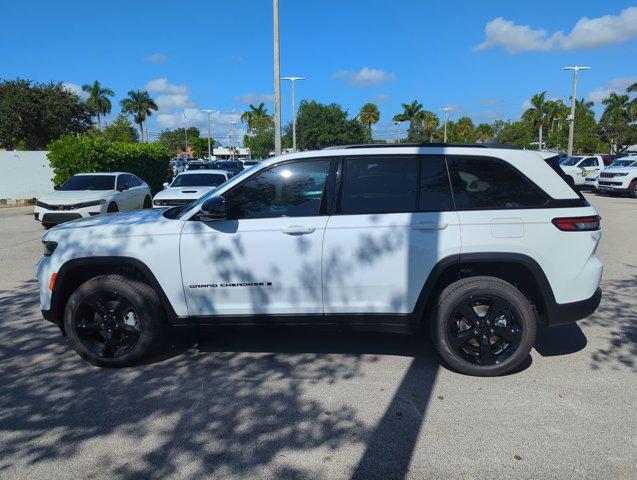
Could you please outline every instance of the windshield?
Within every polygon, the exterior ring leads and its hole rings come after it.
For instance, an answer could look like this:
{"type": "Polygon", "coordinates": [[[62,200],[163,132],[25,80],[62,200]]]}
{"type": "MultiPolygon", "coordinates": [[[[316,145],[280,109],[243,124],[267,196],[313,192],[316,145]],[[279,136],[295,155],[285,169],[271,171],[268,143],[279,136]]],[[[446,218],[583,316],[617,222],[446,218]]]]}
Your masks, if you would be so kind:
{"type": "Polygon", "coordinates": [[[583,157],[579,156],[575,156],[573,157],[569,157],[561,161],[560,164],[564,166],[572,166],[578,163],[583,157]]]}
{"type": "Polygon", "coordinates": [[[218,186],[227,180],[223,174],[216,174],[198,173],[196,174],[182,174],[177,176],[172,183],[170,187],[188,187],[211,186],[218,186]]]}
{"type": "Polygon", "coordinates": [[[102,190],[105,191],[115,189],[115,176],[109,175],[76,175],[71,178],[61,186],[59,190],[66,191],[97,190],[96,191],[102,190]]]}
{"type": "Polygon", "coordinates": [[[633,159],[621,159],[613,161],[608,168],[622,167],[635,166],[637,165],[637,160],[633,159]]]}

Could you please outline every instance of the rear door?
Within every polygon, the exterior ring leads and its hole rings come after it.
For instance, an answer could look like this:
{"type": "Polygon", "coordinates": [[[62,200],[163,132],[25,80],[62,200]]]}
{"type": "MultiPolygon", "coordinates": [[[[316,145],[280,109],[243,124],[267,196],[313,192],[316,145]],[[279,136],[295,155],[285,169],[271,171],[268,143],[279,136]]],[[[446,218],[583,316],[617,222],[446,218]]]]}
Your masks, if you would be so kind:
{"type": "Polygon", "coordinates": [[[323,252],[323,294],[326,314],[406,314],[412,312],[425,281],[435,264],[442,258],[460,253],[460,230],[458,216],[454,210],[444,158],[440,156],[391,155],[375,156],[366,155],[343,158],[340,170],[340,189],[334,215],[330,217],[326,228],[323,252]]]}

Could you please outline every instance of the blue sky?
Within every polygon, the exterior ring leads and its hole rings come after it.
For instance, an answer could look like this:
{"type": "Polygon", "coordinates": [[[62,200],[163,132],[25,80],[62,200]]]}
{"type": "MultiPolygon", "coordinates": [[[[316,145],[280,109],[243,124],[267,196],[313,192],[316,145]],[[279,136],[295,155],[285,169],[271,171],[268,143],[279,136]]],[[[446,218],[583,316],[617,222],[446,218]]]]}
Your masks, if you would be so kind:
{"type": "MultiPolygon", "coordinates": [[[[280,0],[281,75],[300,75],[309,78],[297,84],[297,100],[305,98],[342,104],[353,116],[366,101],[378,103],[382,113],[376,136],[391,139],[391,117],[401,110],[400,103],[417,99],[428,109],[440,114],[442,106],[452,106],[451,118],[470,115],[475,122],[518,118],[525,102],[536,92],[547,90],[549,98],[568,98],[572,75],[559,69],[568,64],[592,65],[593,70],[581,73],[577,96],[599,101],[605,94],[637,80],[637,5],[632,2],[605,0],[511,2],[502,1],[316,0],[280,0]]],[[[64,81],[71,88],[97,79],[115,91],[114,108],[119,111],[119,100],[131,89],[148,89],[162,107],[149,123],[150,132],[182,126],[185,108],[189,123],[205,129],[206,117],[199,109],[213,107],[214,136],[226,137],[230,121],[237,119],[249,102],[270,101],[273,89],[272,64],[272,1],[266,0],[151,2],[108,2],[104,4],[76,0],[16,2],[4,1],[2,8],[3,25],[0,31],[0,78],[22,77],[39,81],[64,81]]],[[[291,119],[288,82],[283,84],[283,121],[291,119]]]]}

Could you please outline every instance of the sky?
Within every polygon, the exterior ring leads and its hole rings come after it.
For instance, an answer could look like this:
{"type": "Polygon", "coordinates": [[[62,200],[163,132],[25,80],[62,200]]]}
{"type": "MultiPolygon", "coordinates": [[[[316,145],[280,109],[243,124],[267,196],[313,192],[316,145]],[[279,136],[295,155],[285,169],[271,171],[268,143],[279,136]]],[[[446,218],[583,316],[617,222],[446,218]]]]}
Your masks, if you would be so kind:
{"type": "MultiPolygon", "coordinates": [[[[579,73],[578,96],[595,102],[597,114],[602,110],[601,101],[610,91],[620,91],[637,80],[637,2],[606,0],[517,1],[319,0],[280,0],[281,75],[307,77],[296,85],[297,104],[302,99],[340,103],[353,117],[366,101],[378,104],[382,119],[375,128],[375,137],[390,139],[397,135],[391,118],[402,110],[401,104],[417,99],[425,108],[443,116],[442,107],[451,107],[450,120],[467,114],[477,123],[519,118],[532,94],[547,90],[547,98],[570,99],[573,73],[560,70],[563,65],[590,65],[592,70],[579,73]]],[[[272,0],[113,2],[100,3],[70,0],[57,2],[0,0],[3,22],[0,31],[0,79],[25,78],[40,82],[61,81],[70,89],[81,93],[80,85],[97,80],[114,91],[112,120],[119,111],[119,102],[130,89],[147,89],[160,108],[148,123],[152,140],[164,128],[195,126],[207,132],[207,114],[200,109],[212,109],[213,136],[226,145],[232,120],[237,122],[249,103],[265,102],[272,113],[273,71],[272,0]]],[[[291,121],[290,85],[282,82],[282,121],[291,121]]],[[[235,134],[240,139],[245,127],[237,124],[235,134]]]]}

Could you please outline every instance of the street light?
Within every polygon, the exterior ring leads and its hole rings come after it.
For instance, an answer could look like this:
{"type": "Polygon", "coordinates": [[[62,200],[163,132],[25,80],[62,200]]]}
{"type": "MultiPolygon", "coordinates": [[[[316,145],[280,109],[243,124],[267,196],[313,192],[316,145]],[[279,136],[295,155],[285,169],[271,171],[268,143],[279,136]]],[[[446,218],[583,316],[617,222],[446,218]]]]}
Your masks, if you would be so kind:
{"type": "Polygon", "coordinates": [[[571,115],[566,119],[570,122],[569,127],[568,149],[567,153],[569,157],[573,155],[574,129],[575,119],[576,94],[577,80],[578,70],[588,70],[592,68],[588,66],[567,66],[562,68],[562,70],[573,70],[573,91],[571,101],[571,115]]]}
{"type": "Polygon", "coordinates": [[[208,158],[211,162],[212,159],[211,150],[211,112],[215,111],[214,110],[210,109],[204,109],[201,111],[208,113],[208,158]]]}
{"type": "Polygon", "coordinates": [[[447,143],[447,130],[448,116],[448,112],[453,109],[450,107],[444,107],[441,109],[445,112],[444,131],[444,137],[443,142],[446,143],[447,143]]]}
{"type": "Polygon", "coordinates": [[[291,83],[291,90],[292,112],[292,120],[293,126],[292,124],[293,136],[293,152],[297,152],[296,131],[296,120],[295,97],[295,81],[300,80],[304,80],[307,78],[301,77],[296,77],[282,77],[281,80],[289,80],[291,83]]]}
{"type": "Polygon", "coordinates": [[[400,125],[405,122],[399,121],[393,121],[394,125],[396,125],[397,129],[397,138],[396,143],[399,143],[400,141],[400,134],[401,136],[400,129],[400,125]]]}
{"type": "Polygon", "coordinates": [[[232,130],[231,137],[231,158],[234,159],[234,126],[236,122],[235,121],[231,121],[232,130]]]}
{"type": "Polygon", "coordinates": [[[275,113],[274,117],[275,129],[275,155],[281,155],[281,107],[280,84],[280,57],[279,34],[279,29],[278,0],[273,0],[273,19],[274,67],[274,107],[275,113]]]}
{"type": "Polygon", "coordinates": [[[185,109],[183,113],[184,121],[184,132],[185,148],[184,152],[185,156],[185,158],[188,158],[187,147],[188,149],[187,130],[187,120],[185,111],[185,109]]]}

